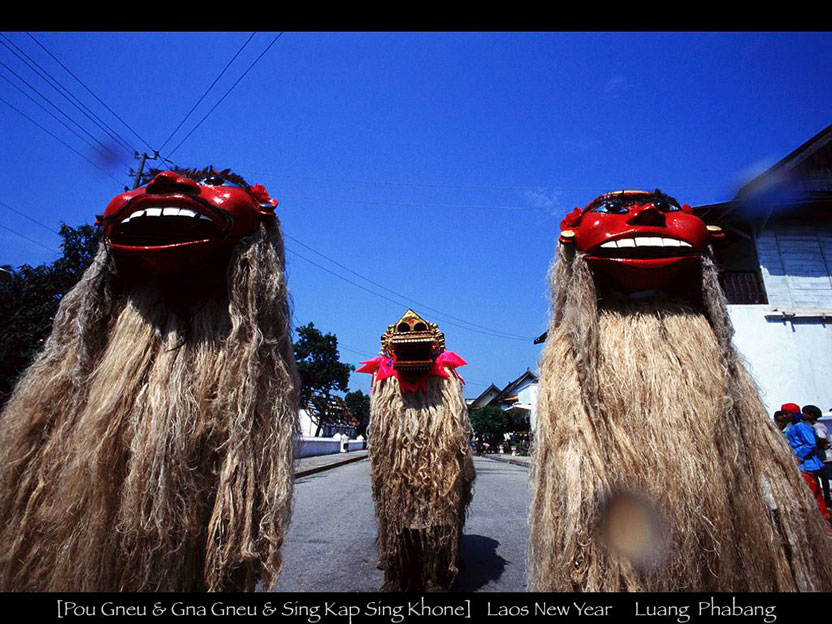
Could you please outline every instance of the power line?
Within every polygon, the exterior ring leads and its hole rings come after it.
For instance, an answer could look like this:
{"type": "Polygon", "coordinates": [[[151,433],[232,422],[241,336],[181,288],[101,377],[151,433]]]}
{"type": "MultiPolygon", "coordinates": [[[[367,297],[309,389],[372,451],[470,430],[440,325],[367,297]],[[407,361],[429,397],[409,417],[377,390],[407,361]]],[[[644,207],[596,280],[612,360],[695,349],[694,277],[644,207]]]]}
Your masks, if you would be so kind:
{"type": "MultiPolygon", "coordinates": [[[[287,252],[302,259],[335,276],[361,289],[398,306],[402,306],[402,303],[368,288],[361,284],[349,279],[314,261],[309,259],[293,250],[287,249],[287,252]]],[[[439,318],[442,322],[477,333],[493,337],[526,342],[532,338],[516,338],[509,335],[502,335],[489,331],[484,331],[456,323],[443,318],[439,318]]]]}
{"type": "Polygon", "coordinates": [[[143,138],[128,124],[99,97],[80,79],[36,38],[30,32],[25,33],[36,43],[71,76],[89,93],[101,104],[143,143],[151,150],[155,151],[149,143],[143,138]]]}
{"type": "Polygon", "coordinates": [[[51,252],[58,254],[62,253],[49,247],[43,244],[4,225],[0,224],[0,228],[8,231],[18,236],[51,252]]]}
{"type": "Polygon", "coordinates": [[[60,234],[58,231],[38,220],[33,218],[1,201],[0,200],[0,205],[9,210],[35,223],[51,232],[56,234],[60,234]]]}
{"type": "Polygon", "coordinates": [[[0,97],[0,101],[25,118],[79,156],[98,169],[107,175],[117,183],[120,184],[123,183],[117,179],[104,169],[81,153],[76,149],[61,139],[56,135],[11,104],[0,97]]]}
{"type": "MultiPolygon", "coordinates": [[[[52,117],[82,141],[94,150],[98,150],[100,148],[109,149],[99,142],[99,147],[98,147],[89,141],[64,121],[19,87],[12,82],[9,78],[0,73],[0,77],[26,97],[45,112],[52,117]]],[[[6,66],[1,61],[0,65],[6,66]]],[[[62,114],[64,113],[58,109],[62,114]]]]}
{"type": "Polygon", "coordinates": [[[14,76],[38,95],[51,106],[94,141],[98,144],[99,148],[93,145],[68,126],[55,115],[49,111],[21,89],[11,82],[8,78],[4,77],[6,81],[45,111],[60,122],[83,141],[89,145],[94,149],[102,149],[116,155],[111,149],[102,143],[87,130],[65,112],[49,98],[6,64],[0,61],[0,65],[13,74],[14,76]]]}
{"type": "Polygon", "coordinates": [[[533,340],[533,337],[522,336],[476,324],[434,308],[394,291],[383,285],[355,271],[320,252],[290,235],[284,233],[284,238],[291,240],[327,260],[333,264],[366,281],[390,293],[414,304],[420,307],[449,318],[486,331],[504,335],[504,337],[524,340],[533,340]]]}
{"type": "Polygon", "coordinates": [[[279,32],[269,44],[234,83],[197,124],[177,145],[168,155],[170,158],[181,146],[195,131],[230,93],[282,35],[284,32],[279,32]]]}
{"type": "Polygon", "coordinates": [[[46,70],[30,57],[18,46],[5,35],[0,32],[1,36],[23,54],[27,59],[23,58],[5,42],[0,41],[5,47],[71,104],[89,120],[113,140],[130,153],[135,151],[129,143],[85,105],[46,70]]]}
{"type": "Polygon", "coordinates": [[[257,32],[255,30],[237,51],[219,74],[198,100],[191,108],[182,120],[167,138],[157,151],[162,151],[175,134],[181,127],[225,73],[234,61],[248,44],[257,32]]]}

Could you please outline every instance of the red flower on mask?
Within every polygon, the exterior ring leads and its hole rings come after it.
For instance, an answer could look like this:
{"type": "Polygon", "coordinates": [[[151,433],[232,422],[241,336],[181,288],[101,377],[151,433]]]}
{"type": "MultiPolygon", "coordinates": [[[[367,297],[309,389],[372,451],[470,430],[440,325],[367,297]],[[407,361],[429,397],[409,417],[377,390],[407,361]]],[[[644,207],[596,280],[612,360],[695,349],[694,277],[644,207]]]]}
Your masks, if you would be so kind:
{"type": "Polygon", "coordinates": [[[561,230],[564,230],[570,228],[576,224],[580,219],[583,211],[579,208],[575,207],[573,211],[569,213],[564,217],[560,223],[561,230]]]}
{"type": "Polygon", "coordinates": [[[250,187],[249,190],[252,195],[261,203],[268,204],[275,208],[278,204],[278,201],[270,197],[268,192],[263,185],[258,184],[250,187]]]}

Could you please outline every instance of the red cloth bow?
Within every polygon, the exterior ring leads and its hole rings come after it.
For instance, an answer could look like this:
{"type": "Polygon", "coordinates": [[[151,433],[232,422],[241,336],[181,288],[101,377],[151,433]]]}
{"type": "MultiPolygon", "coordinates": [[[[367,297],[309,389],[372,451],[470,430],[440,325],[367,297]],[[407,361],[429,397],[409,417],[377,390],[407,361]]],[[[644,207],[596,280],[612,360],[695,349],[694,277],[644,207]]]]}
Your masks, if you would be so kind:
{"type": "Polygon", "coordinates": [[[464,380],[455,369],[468,363],[455,353],[445,350],[437,357],[432,367],[415,382],[411,382],[399,375],[393,364],[393,359],[386,356],[380,356],[368,361],[360,362],[361,366],[355,371],[364,373],[373,374],[373,384],[386,378],[392,376],[397,379],[403,391],[414,392],[420,389],[426,389],[428,377],[433,375],[447,378],[451,376],[451,369],[464,385],[464,380]]]}

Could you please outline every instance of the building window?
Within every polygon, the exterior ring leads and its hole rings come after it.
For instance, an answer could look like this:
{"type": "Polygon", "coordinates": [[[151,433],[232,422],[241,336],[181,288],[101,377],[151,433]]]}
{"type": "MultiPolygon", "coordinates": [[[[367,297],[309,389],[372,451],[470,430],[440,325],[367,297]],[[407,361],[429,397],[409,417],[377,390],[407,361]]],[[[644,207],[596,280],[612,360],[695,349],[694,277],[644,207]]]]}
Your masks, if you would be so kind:
{"type": "Polygon", "coordinates": [[[768,303],[761,275],[759,270],[722,270],[719,275],[719,281],[729,304],[764,304],[768,303]]]}

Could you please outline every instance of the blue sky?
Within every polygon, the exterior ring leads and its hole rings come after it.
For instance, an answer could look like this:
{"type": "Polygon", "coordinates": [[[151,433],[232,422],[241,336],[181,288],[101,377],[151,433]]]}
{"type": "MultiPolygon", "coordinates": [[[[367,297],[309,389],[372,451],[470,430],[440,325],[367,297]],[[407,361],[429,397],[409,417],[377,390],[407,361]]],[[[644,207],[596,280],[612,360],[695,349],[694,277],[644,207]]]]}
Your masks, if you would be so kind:
{"type": "MultiPolygon", "coordinates": [[[[546,328],[548,309],[545,279],[562,215],[603,192],[623,188],[658,188],[694,205],[729,199],[741,184],[832,123],[831,34],[815,33],[284,33],[180,148],[169,154],[277,35],[263,32],[256,35],[161,153],[181,165],[230,167],[252,183],[262,183],[280,203],[278,210],[287,237],[289,286],[295,303],[295,325],[310,322],[338,336],[343,360],[355,363],[377,353],[380,333],[409,306],[444,329],[448,347],[465,357],[466,396],[473,397],[493,381],[500,387],[536,364],[541,349],[530,341],[546,328]]],[[[8,209],[19,211],[50,227],[90,223],[129,179],[130,156],[30,70],[5,45],[0,45],[0,72],[75,129],[74,125],[17,80],[14,71],[118,155],[108,163],[96,158],[91,148],[4,80],[0,80],[0,97],[99,165],[100,170],[0,101],[0,224],[15,231],[0,228],[0,264],[37,264],[54,259],[60,241],[56,233],[8,209]]],[[[135,131],[123,126],[24,32],[7,32],[1,42],[17,45],[138,150],[158,149],[252,33],[33,33],[35,37],[135,131]]],[[[353,375],[351,387],[369,391],[368,375],[353,375]]]]}

